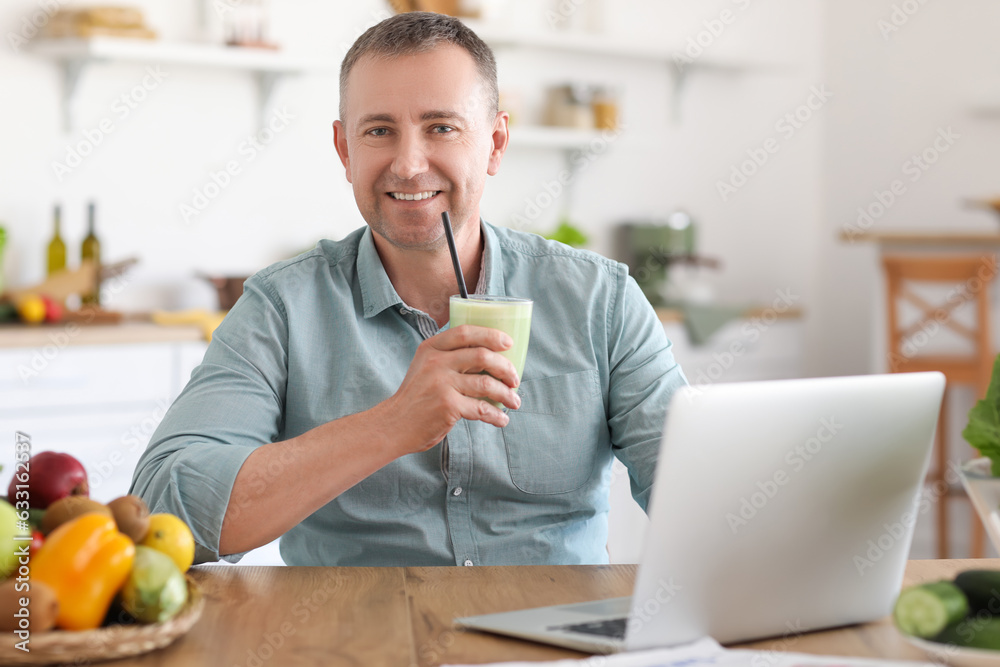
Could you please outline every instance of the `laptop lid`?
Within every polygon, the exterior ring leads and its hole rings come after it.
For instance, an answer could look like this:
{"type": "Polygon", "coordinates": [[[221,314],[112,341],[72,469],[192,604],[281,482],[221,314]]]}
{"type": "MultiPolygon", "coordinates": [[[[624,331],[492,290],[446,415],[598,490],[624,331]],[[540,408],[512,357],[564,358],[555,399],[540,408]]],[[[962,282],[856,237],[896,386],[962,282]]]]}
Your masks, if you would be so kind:
{"type": "Polygon", "coordinates": [[[650,522],[633,598],[625,645],[630,650],[689,642],[708,635],[727,643],[873,620],[889,613],[901,585],[944,388],[944,376],[939,373],[902,374],[742,383],[681,388],[670,403],[649,509],[650,522]]]}

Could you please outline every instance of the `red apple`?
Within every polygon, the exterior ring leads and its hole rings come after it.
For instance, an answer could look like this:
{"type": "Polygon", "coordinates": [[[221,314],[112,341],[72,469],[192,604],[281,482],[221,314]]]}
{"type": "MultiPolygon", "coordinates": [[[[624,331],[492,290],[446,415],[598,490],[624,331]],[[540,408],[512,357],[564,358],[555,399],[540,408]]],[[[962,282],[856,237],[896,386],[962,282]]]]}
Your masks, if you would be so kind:
{"type": "MultiPolygon", "coordinates": [[[[78,495],[89,496],[89,486],[86,472],[82,464],[69,454],[46,451],[32,456],[28,462],[28,501],[30,507],[44,509],[57,500],[70,495],[78,495]]],[[[8,497],[12,499],[23,500],[23,495],[17,496],[19,482],[17,478],[23,471],[19,468],[8,489],[8,497]]]]}

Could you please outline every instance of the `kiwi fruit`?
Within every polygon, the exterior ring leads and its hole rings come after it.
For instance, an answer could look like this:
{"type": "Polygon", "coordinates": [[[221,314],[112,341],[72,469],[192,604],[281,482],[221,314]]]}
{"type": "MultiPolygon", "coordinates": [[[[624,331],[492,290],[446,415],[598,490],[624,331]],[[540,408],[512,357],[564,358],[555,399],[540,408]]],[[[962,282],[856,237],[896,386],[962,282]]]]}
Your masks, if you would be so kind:
{"type": "Polygon", "coordinates": [[[126,495],[109,502],[108,507],[113,515],[119,531],[129,537],[138,544],[145,538],[150,522],[150,513],[149,509],[142,499],[134,495],[126,495]]]}
{"type": "Polygon", "coordinates": [[[38,581],[20,582],[21,589],[28,583],[28,590],[17,590],[19,584],[16,579],[9,579],[0,584],[0,631],[7,632],[25,628],[19,628],[19,618],[14,615],[22,608],[20,601],[22,597],[29,599],[30,621],[30,631],[35,632],[43,632],[49,630],[55,626],[59,609],[59,603],[56,595],[50,587],[38,581]]]}
{"type": "Polygon", "coordinates": [[[40,528],[43,534],[47,535],[61,525],[71,520],[88,513],[100,513],[113,518],[112,511],[105,505],[89,498],[88,496],[72,495],[60,499],[50,505],[43,516],[40,528]]]}

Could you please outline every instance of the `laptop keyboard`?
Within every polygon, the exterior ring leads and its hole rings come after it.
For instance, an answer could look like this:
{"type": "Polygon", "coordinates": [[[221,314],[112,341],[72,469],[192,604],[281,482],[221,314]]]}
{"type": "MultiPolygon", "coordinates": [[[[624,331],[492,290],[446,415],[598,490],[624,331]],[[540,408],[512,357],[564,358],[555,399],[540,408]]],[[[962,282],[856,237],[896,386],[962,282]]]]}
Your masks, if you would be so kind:
{"type": "Polygon", "coordinates": [[[611,619],[575,624],[570,624],[555,626],[550,626],[547,630],[555,630],[566,631],[612,638],[617,639],[624,639],[626,628],[627,617],[611,619]]]}

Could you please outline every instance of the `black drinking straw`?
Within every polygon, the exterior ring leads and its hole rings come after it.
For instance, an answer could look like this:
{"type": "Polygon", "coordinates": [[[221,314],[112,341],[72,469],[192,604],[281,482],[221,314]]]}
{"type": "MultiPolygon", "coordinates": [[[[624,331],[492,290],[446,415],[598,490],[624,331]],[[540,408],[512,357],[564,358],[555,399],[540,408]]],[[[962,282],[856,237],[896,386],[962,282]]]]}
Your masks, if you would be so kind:
{"type": "Polygon", "coordinates": [[[464,300],[468,298],[468,294],[453,234],[449,213],[445,211],[442,216],[446,236],[461,296],[464,300]]]}

